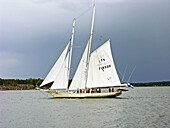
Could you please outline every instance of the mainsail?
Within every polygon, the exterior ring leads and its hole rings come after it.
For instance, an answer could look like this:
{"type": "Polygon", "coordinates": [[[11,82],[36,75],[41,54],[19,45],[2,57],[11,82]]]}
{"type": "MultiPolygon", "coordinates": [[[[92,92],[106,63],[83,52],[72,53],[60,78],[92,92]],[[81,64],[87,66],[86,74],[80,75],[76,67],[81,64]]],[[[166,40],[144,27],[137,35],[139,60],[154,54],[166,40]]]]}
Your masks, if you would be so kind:
{"type": "Polygon", "coordinates": [[[67,54],[67,57],[66,57],[64,62],[61,67],[59,72],[58,73],[58,74],[55,79],[53,85],[52,83],[51,89],[67,89],[68,84],[68,80],[67,76],[68,72],[68,68],[69,54],[67,54]]]}
{"type": "Polygon", "coordinates": [[[110,40],[109,40],[106,42],[92,53],[91,52],[90,58],[88,74],[87,83],[86,87],[89,88],[101,87],[105,87],[116,86],[121,85],[117,72],[115,66],[112,56],[111,50],[110,47],[110,40]]]}
{"type": "Polygon", "coordinates": [[[87,55],[88,51],[89,41],[88,42],[85,49],[79,64],[75,74],[72,81],[70,86],[69,89],[70,90],[74,90],[78,88],[80,89],[84,89],[85,88],[86,80],[87,65],[87,57],[88,53],[87,55]]]}
{"type": "Polygon", "coordinates": [[[60,69],[62,66],[65,60],[65,59],[68,49],[70,42],[69,42],[62,53],[58,59],[55,64],[50,71],[40,86],[41,87],[49,83],[54,82],[54,81],[60,70],[60,69]]]}

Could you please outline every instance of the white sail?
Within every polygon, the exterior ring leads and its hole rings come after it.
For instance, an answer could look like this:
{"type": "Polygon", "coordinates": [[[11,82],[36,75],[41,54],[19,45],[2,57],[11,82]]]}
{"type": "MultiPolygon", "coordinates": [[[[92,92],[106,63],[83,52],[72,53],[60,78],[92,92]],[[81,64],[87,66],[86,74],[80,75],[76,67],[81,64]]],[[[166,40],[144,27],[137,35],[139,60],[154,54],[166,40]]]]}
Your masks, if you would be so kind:
{"type": "Polygon", "coordinates": [[[69,89],[70,90],[74,90],[78,88],[80,89],[84,89],[85,88],[86,78],[87,63],[87,57],[89,42],[88,42],[85,49],[82,57],[79,64],[75,74],[72,81],[70,86],[69,89]]]}
{"type": "Polygon", "coordinates": [[[109,40],[106,42],[92,53],[90,57],[90,60],[88,74],[87,83],[86,87],[89,88],[101,87],[105,87],[116,86],[121,84],[116,70],[115,65],[113,61],[112,55],[110,47],[110,40],[109,40]]]}
{"type": "Polygon", "coordinates": [[[51,89],[67,89],[68,85],[68,77],[67,79],[68,68],[69,54],[68,54],[66,58],[65,59],[65,60],[62,65],[55,79],[53,85],[52,83],[51,89]]]}
{"type": "Polygon", "coordinates": [[[68,49],[70,42],[69,42],[62,53],[58,59],[55,64],[50,71],[40,86],[41,87],[49,83],[54,82],[54,80],[58,74],[61,67],[65,60],[65,59],[68,49]]]}
{"type": "Polygon", "coordinates": [[[69,79],[72,56],[72,51],[74,34],[75,18],[73,21],[73,25],[71,43],[69,52],[67,53],[69,45],[70,44],[68,44],[63,52],[50,72],[45,79],[41,86],[43,86],[51,82],[53,82],[52,86],[51,86],[50,90],[45,90],[49,93],[54,97],[57,98],[89,98],[96,97],[94,98],[101,97],[101,98],[108,97],[114,97],[118,96],[122,94],[122,91],[127,91],[127,89],[126,88],[122,88],[122,86],[127,86],[127,84],[121,84],[117,73],[112,55],[111,50],[110,43],[110,39],[92,53],[91,52],[91,46],[93,35],[94,20],[95,14],[95,5],[94,5],[92,22],[91,29],[90,38],[85,48],[82,56],[69,88],[69,79]],[[102,89],[93,89],[95,88],[109,88],[108,91],[102,91],[102,89]],[[116,91],[114,91],[113,88],[111,90],[110,87],[114,87],[117,86],[121,86],[120,88],[116,88],[116,91]],[[76,89],[86,89],[86,91],[78,90],[76,89]],[[59,89],[62,89],[62,90],[59,91],[59,89]],[[77,90],[76,92],[74,91],[77,90]]]}

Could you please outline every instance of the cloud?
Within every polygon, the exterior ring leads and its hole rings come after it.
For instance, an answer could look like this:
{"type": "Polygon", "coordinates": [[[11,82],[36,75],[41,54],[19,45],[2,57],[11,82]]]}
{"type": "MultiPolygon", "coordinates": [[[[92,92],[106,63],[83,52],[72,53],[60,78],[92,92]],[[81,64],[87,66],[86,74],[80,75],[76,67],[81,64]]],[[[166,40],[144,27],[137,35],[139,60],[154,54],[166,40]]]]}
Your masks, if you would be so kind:
{"type": "Polygon", "coordinates": [[[2,9],[3,13],[0,28],[0,73],[0,77],[5,77],[24,78],[28,76],[35,77],[44,77],[43,73],[47,73],[59,55],[69,39],[70,39],[72,26],[72,19],[77,16],[78,17],[85,10],[90,9],[81,18],[77,18],[74,41],[76,45],[82,44],[82,49],[74,49],[73,56],[74,64],[78,64],[80,55],[74,58],[74,54],[77,55],[81,53],[89,37],[90,28],[91,24],[92,8],[93,3],[96,3],[97,8],[96,11],[94,39],[97,47],[107,39],[110,38],[112,42],[113,56],[114,54],[117,65],[122,72],[125,67],[122,66],[128,64],[132,66],[136,64],[137,68],[134,78],[134,81],[141,81],[154,80],[169,79],[169,71],[168,69],[170,61],[167,59],[169,54],[169,35],[170,31],[169,26],[169,4],[164,3],[168,0],[23,0],[4,0],[2,4],[2,9]],[[102,34],[102,41],[98,41],[98,37],[102,34]]]}

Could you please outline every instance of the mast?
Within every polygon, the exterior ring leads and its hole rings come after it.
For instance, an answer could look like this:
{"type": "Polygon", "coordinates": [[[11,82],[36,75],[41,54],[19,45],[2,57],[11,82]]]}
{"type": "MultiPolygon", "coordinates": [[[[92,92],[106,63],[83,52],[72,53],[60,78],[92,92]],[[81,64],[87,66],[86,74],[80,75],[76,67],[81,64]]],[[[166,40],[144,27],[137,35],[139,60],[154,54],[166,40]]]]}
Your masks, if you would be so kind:
{"type": "Polygon", "coordinates": [[[92,22],[91,28],[91,32],[89,42],[89,50],[88,57],[88,61],[89,63],[91,49],[92,38],[93,34],[94,21],[95,13],[95,9],[96,7],[94,3],[93,13],[92,22]]]}
{"type": "MultiPolygon", "coordinates": [[[[72,34],[71,41],[70,51],[69,55],[70,53],[69,58],[68,71],[67,78],[68,76],[68,84],[69,82],[70,68],[71,64],[72,52],[73,43],[74,35],[75,22],[75,18],[74,17],[73,22],[72,34]]],[[[67,88],[68,88],[68,87],[67,86],[67,88]]]]}
{"type": "Polygon", "coordinates": [[[89,49],[87,61],[87,65],[86,76],[85,88],[86,90],[87,80],[89,67],[90,56],[91,48],[92,39],[93,33],[94,24],[95,10],[96,7],[94,3],[93,7],[94,5],[93,10],[93,14],[92,21],[91,30],[89,42],[89,49]]]}

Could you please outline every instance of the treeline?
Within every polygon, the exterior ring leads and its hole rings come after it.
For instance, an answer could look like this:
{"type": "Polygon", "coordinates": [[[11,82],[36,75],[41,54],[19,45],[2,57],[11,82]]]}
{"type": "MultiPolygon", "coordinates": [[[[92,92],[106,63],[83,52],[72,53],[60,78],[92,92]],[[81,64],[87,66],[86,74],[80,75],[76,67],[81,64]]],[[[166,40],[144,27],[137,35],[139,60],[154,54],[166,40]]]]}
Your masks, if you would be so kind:
{"type": "Polygon", "coordinates": [[[31,89],[35,89],[36,85],[38,85],[38,86],[42,83],[43,79],[37,78],[39,79],[33,79],[31,78],[23,80],[21,79],[1,79],[0,77],[0,89],[3,90],[20,90],[25,89],[23,90],[31,89]]]}
{"type": "MultiPolygon", "coordinates": [[[[35,87],[40,85],[42,83],[43,79],[37,78],[39,79],[35,79],[31,78],[23,80],[21,79],[1,79],[0,77],[0,90],[20,90],[35,89],[35,87]]],[[[130,83],[135,87],[143,87],[158,86],[170,86],[170,81],[164,81],[162,82],[157,82],[141,83],[130,83]]],[[[71,81],[71,79],[69,82],[70,85],[71,81]]]]}
{"type": "Polygon", "coordinates": [[[42,83],[43,79],[37,78],[39,79],[31,79],[33,78],[23,80],[21,79],[1,79],[0,77],[0,85],[9,85],[16,86],[18,84],[30,84],[35,86],[36,85],[40,85],[42,83]]]}
{"type": "Polygon", "coordinates": [[[133,83],[131,84],[135,87],[140,87],[144,86],[142,87],[155,86],[170,86],[170,81],[164,81],[160,82],[155,82],[141,83],[133,83]]]}

